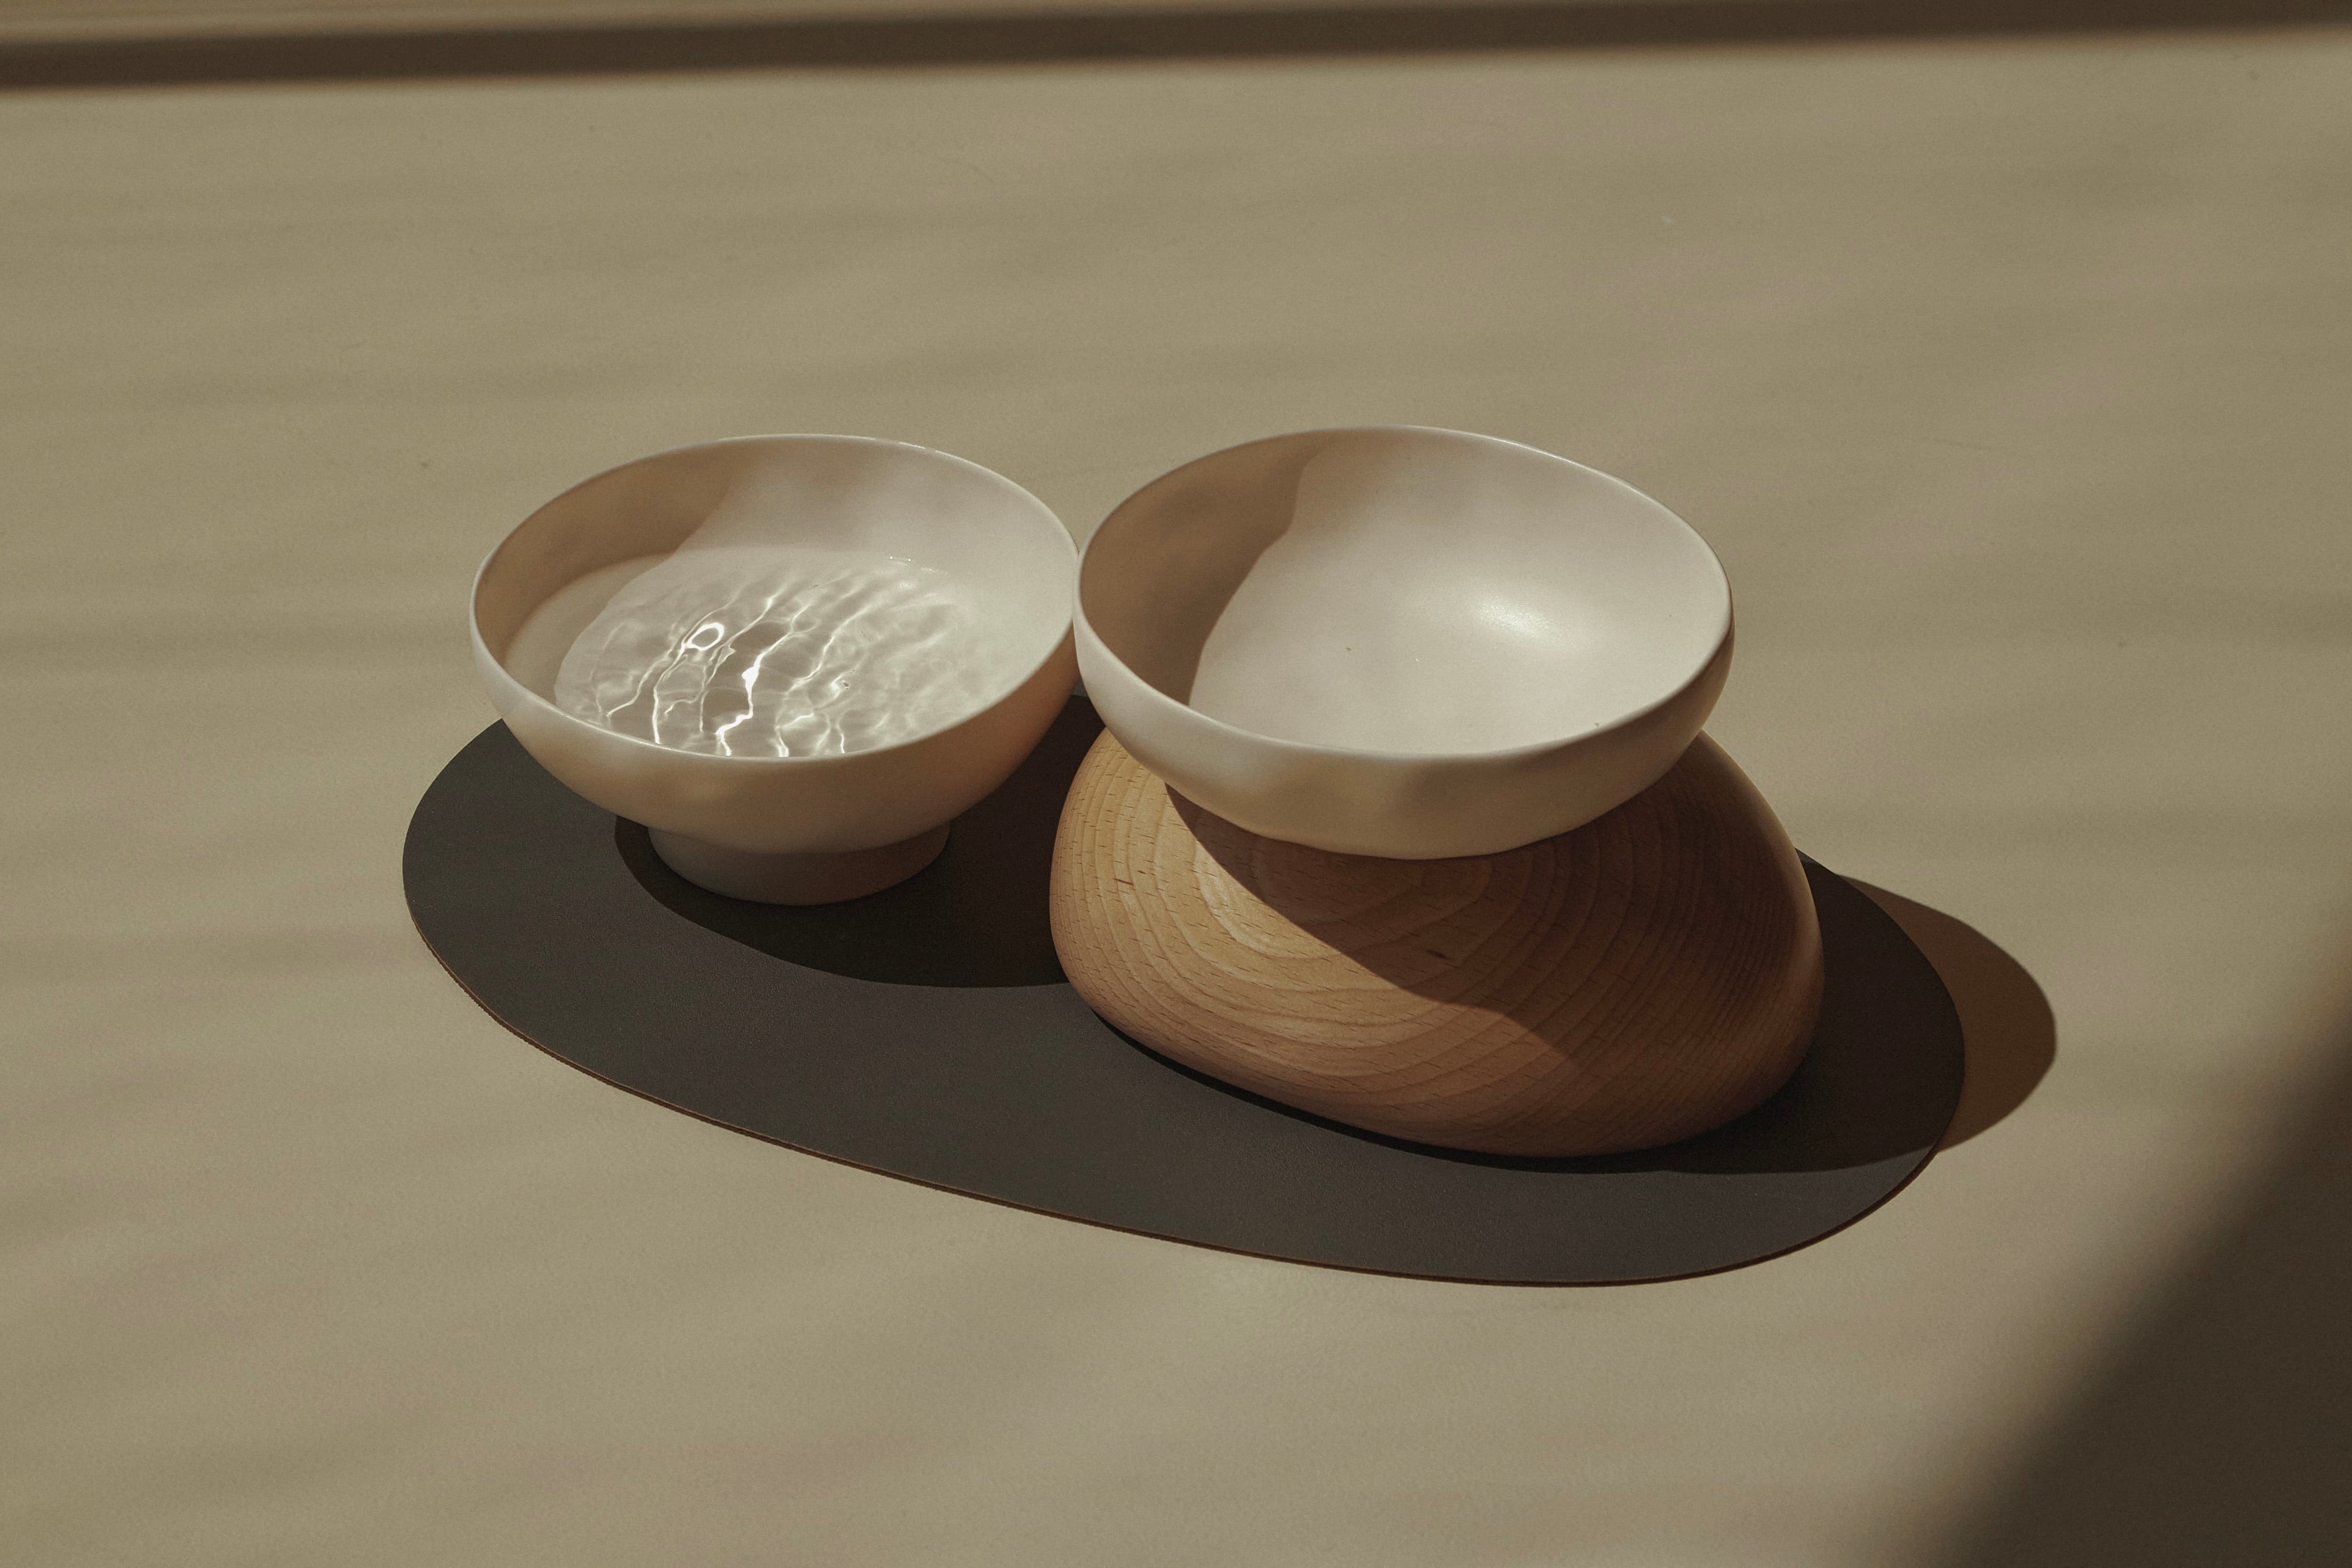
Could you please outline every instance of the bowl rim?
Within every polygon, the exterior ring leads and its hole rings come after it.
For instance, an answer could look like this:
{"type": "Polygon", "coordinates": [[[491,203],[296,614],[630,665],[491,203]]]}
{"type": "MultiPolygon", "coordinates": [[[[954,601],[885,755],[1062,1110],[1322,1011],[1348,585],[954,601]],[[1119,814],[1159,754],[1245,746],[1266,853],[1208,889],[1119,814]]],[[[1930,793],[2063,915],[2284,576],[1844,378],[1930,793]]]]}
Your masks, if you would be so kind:
{"type": "Polygon", "coordinates": [[[1305,756],[1374,763],[1418,765],[1508,763],[1557,752],[1625,729],[1675,702],[1706,674],[1733,640],[1737,614],[1728,577],[1712,546],[1696,528],[1666,505],[1613,475],[1528,444],[1475,432],[1402,423],[1313,427],[1232,444],[1177,465],[1136,489],[1106,512],[1079,550],[1073,582],[1073,624],[1081,650],[1092,644],[1144,696],[1148,705],[1238,740],[1305,756]],[[1231,725],[1167,695],[1136,672],[1112,650],[1087,618],[1084,591],[1087,556],[1116,517],[1147,491],[1189,469],[1250,447],[1307,436],[1374,434],[1435,435],[1510,449],[1588,475],[1633,497],[1683,531],[1698,545],[1723,594],[1722,625],[1695,665],[1656,698],[1584,730],[1514,747],[1482,750],[1407,751],[1341,747],[1293,739],[1231,725]]]}
{"type": "Polygon", "coordinates": [[[1057,513],[1019,483],[978,463],[936,448],[885,437],[819,433],[779,433],[745,434],[683,444],[633,457],[587,476],[552,496],[506,531],[478,565],[468,595],[467,623],[472,651],[483,666],[496,671],[534,713],[605,740],[640,748],[660,758],[690,764],[709,764],[751,768],[813,768],[856,764],[905,751],[976,721],[1018,695],[1058,657],[1075,637],[1077,546],[1057,513]],[[483,581],[497,559],[520,532],[549,508],[625,469],[667,458],[734,445],[790,445],[819,444],[894,448],[941,460],[1005,486],[1027,502],[1061,539],[1070,565],[1065,578],[1071,619],[1043,654],[998,696],[908,738],[852,752],[806,757],[757,758],[688,751],[593,724],[563,709],[523,684],[487,646],[479,627],[478,608],[483,581]]]}

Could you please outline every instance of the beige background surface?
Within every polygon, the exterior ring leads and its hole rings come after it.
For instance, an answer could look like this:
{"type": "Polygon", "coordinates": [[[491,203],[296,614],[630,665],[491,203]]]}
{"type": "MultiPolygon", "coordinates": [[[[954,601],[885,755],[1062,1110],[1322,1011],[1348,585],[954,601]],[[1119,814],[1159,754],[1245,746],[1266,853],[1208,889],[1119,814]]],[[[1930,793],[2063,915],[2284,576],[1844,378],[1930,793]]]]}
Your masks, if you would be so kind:
{"type": "Polygon", "coordinates": [[[2341,1036],[2352,805],[2344,418],[2352,382],[2352,37],[2327,37],[1345,64],[67,94],[0,98],[0,1558],[35,1564],[484,1563],[1815,1565],[1925,1563],[2095,1375],[2152,1289],[2217,1229],[2341,1036]],[[396,863],[409,807],[488,714],[466,667],[459,602],[476,559],[534,504],[581,475],[663,444],[750,430],[851,430],[936,444],[1021,478],[1082,531],[1127,489],[1191,455],[1266,431],[1363,419],[1461,425],[1558,449],[1651,489],[1717,543],[1740,597],[1742,653],[1714,727],[1819,859],[1973,923],[2038,977],[2058,1017],[2059,1059],[2038,1095],[1862,1226],[1780,1262],[1694,1282],[1567,1293],[1387,1281],[1195,1251],[982,1206],[765,1147],[607,1090],[507,1037],[449,985],[408,929],[396,863]]]}

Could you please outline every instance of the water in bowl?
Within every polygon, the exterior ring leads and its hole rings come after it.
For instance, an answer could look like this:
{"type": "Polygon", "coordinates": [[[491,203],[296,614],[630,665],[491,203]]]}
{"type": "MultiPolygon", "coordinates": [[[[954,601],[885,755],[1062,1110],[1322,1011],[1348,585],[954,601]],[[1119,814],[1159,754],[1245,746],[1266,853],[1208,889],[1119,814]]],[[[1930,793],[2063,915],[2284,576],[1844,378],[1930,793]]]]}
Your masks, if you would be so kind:
{"type": "Polygon", "coordinates": [[[836,756],[897,744],[954,723],[1012,690],[1024,672],[1012,666],[1017,652],[995,631],[971,585],[935,569],[882,554],[778,546],[684,549],[628,577],[572,643],[553,677],[552,701],[573,716],[663,747],[703,755],[770,759],[836,756]]]}

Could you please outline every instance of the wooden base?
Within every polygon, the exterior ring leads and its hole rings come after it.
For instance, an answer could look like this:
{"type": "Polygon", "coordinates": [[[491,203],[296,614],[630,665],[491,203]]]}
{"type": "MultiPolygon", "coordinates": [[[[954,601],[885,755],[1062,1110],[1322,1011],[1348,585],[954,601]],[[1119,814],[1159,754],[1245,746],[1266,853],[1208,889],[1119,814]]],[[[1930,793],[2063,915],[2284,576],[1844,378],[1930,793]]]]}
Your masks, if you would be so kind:
{"type": "Polygon", "coordinates": [[[1582,829],[1498,855],[1420,862],[1340,855],[1255,836],[1178,797],[1104,733],[1080,768],[1060,820],[1050,894],[1054,940],[1072,985],[1110,1024],[1169,1057],[1249,1091],[1353,1126],[1417,1142],[1517,1156],[1588,1155],[1659,1146],[1738,1118],[1780,1089],[1806,1051],[1819,1009],[1822,981],[1820,928],[1800,859],[1762,798],[1721,749],[1703,736],[1658,785],[1582,829]]]}

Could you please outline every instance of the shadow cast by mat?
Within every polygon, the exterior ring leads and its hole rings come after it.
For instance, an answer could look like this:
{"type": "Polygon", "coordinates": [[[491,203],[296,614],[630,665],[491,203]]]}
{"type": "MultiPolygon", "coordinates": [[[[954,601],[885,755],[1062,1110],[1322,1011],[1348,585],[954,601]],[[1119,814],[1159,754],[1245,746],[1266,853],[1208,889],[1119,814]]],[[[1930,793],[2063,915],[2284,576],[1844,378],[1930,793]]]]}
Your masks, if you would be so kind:
{"type": "MultiPolygon", "coordinates": [[[[1958,1103],[1959,1022],[1927,960],[1865,895],[1826,872],[1808,869],[1834,941],[1853,940],[1809,1067],[1814,1092],[1786,1096],[1709,1138],[1590,1170],[1529,1174],[1386,1146],[1202,1083],[1121,1042],[1066,984],[947,986],[865,981],[774,956],[772,936],[741,927],[734,936],[679,915],[617,852],[613,817],[562,788],[496,724],[453,758],[420,801],[402,852],[403,883],[421,936],[457,980],[509,1029],[574,1067],[665,1105],[792,1147],[955,1192],[1177,1241],[1339,1268],[1488,1283],[1601,1285],[1682,1277],[1748,1265],[1810,1244],[1875,1211],[1919,1172],[1958,1103]],[[1825,1156],[1858,1138],[1891,1152],[1856,1166],[1825,1156]],[[1870,1074],[1899,1069],[1912,1098],[1883,1092],[1870,1074]],[[1895,1103],[1912,1105],[1910,1134],[1885,1142],[1895,1103]]],[[[1057,817],[1062,784],[1032,779],[1033,832],[1057,817]]],[[[1091,723],[1080,707],[1061,734],[1074,750],[1091,723]]],[[[727,925],[778,914],[748,904],[726,908],[727,925]]]]}

